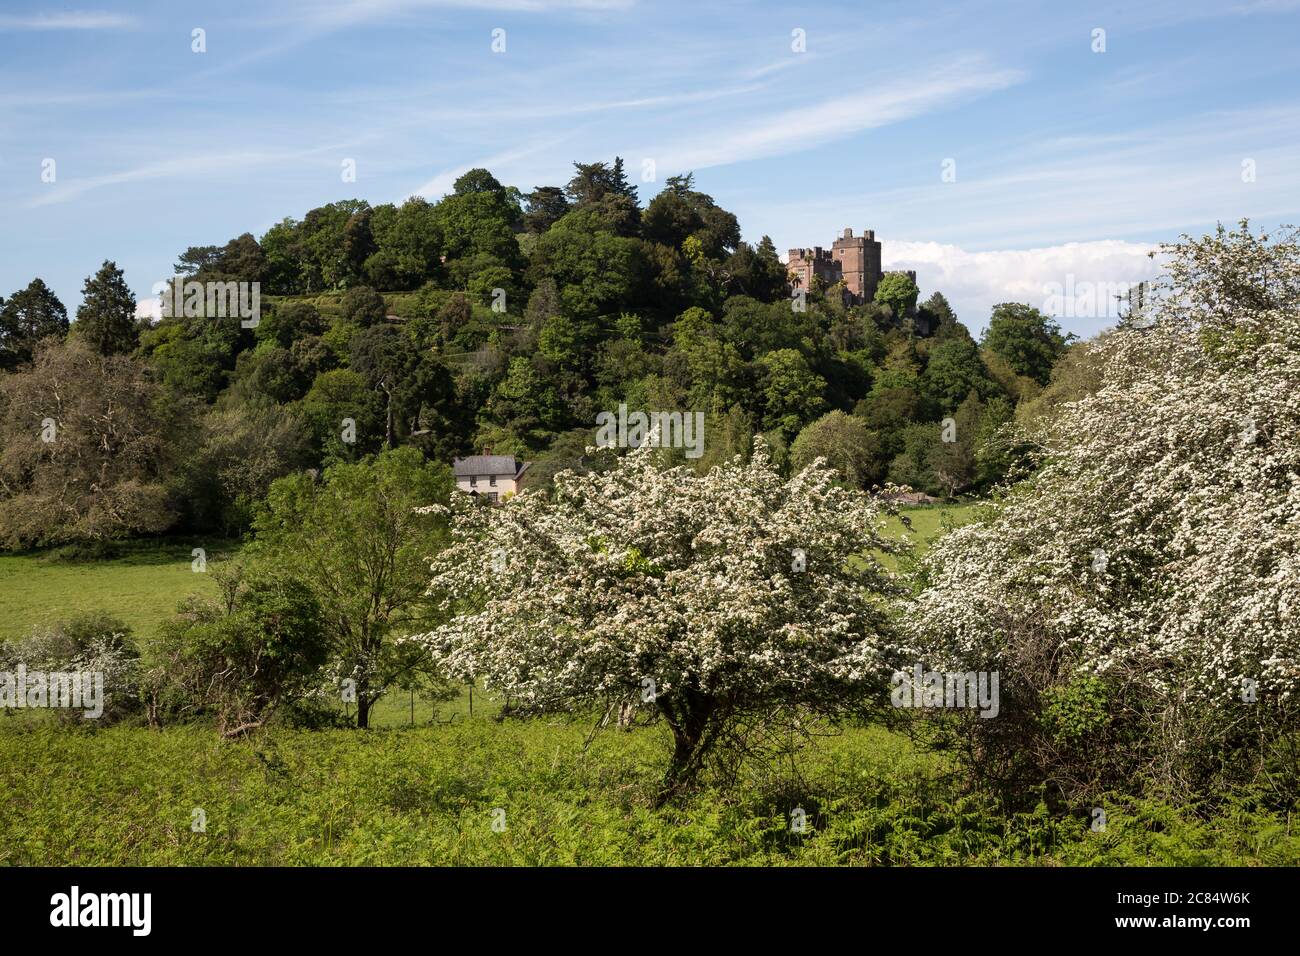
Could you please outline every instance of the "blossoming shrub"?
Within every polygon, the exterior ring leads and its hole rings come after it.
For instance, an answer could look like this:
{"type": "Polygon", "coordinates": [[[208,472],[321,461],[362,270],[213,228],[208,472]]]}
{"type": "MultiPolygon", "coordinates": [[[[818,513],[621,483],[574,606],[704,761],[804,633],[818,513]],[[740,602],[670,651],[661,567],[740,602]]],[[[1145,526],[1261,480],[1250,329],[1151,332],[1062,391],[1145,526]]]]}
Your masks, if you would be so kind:
{"type": "Polygon", "coordinates": [[[972,756],[985,774],[1015,787],[1044,778],[1069,794],[1090,793],[1139,773],[1181,795],[1240,779],[1280,780],[1288,750],[1276,744],[1295,729],[1300,699],[1300,249],[1295,232],[1278,237],[1254,235],[1243,225],[1169,248],[1168,275],[1145,310],[1089,345],[1101,360],[1101,388],[1060,411],[1038,434],[1044,465],[1030,480],[1011,490],[981,520],[948,534],[922,561],[925,585],[909,623],[919,651],[954,669],[1001,669],[1002,707],[998,719],[964,721],[972,756]]]}
{"type": "MultiPolygon", "coordinates": [[[[34,627],[26,637],[0,643],[0,672],[15,672],[20,664],[29,672],[99,674],[103,693],[102,712],[94,723],[100,725],[130,717],[140,709],[138,690],[141,669],[139,652],[133,640],[131,628],[120,620],[106,613],[94,611],[77,614],[66,620],[34,627]]],[[[49,711],[64,722],[79,726],[86,725],[82,710],[64,708],[49,711]]]]}
{"type": "Polygon", "coordinates": [[[894,623],[887,602],[899,589],[895,577],[865,553],[897,548],[881,535],[878,506],[862,493],[840,487],[820,460],[787,481],[780,478],[760,441],[749,463],[737,459],[702,476],[685,467],[662,469],[649,445],[624,456],[613,470],[598,474],[560,473],[548,498],[525,491],[498,507],[457,504],[456,543],[436,558],[431,589],[450,622],[420,638],[451,673],[504,692],[520,713],[647,707],[670,726],[675,746],[663,791],[667,797],[689,784],[709,758],[755,747],[778,715],[838,714],[882,687],[894,623]]]}

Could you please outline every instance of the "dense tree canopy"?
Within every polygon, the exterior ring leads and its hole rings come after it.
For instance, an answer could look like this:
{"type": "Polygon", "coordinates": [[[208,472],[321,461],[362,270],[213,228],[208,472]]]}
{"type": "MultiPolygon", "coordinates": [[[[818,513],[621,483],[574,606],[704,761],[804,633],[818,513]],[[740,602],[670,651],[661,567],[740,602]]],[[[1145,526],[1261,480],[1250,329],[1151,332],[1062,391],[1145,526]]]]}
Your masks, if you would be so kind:
{"type": "MultiPolygon", "coordinates": [[[[262,307],[255,327],[222,317],[169,315],[152,324],[136,321],[134,296],[112,261],[90,277],[70,335],[101,355],[136,355],[141,377],[193,447],[172,449],[174,459],[187,460],[169,526],[237,531],[270,481],[293,468],[354,461],[387,448],[409,446],[439,461],[489,448],[537,462],[534,484],[555,473],[547,460],[571,460],[561,438],[593,429],[598,412],[627,408],[704,413],[707,435],[696,468],[725,459],[716,448],[745,451],[754,432],[766,433],[781,467],[801,432],[830,412],[839,412],[799,444],[799,463],[822,430],[852,436],[854,465],[839,461],[850,482],[867,486],[899,474],[931,494],[987,490],[1018,460],[998,434],[1013,409],[1034,400],[1067,346],[1053,323],[1028,306],[1000,306],[980,346],[937,291],[918,307],[916,285],[901,272],[885,275],[874,302],[848,308],[834,289],[793,305],[785,269],[769,237],[745,243],[737,218],[698,188],[691,174],[670,177],[644,206],[620,159],[575,164],[570,181],[519,192],[480,168],[462,174],[445,197],[373,206],[359,198],[336,201],[280,221],[263,233],[185,249],[175,262],[178,278],[203,283],[258,282],[262,307]],[[942,419],[964,408],[959,448],[936,449],[942,419]],[[257,440],[259,430],[278,441],[281,453],[257,440]]],[[[0,304],[0,369],[22,369],[43,338],[69,334],[63,306],[38,279],[0,304]]]]}
{"type": "Polygon", "coordinates": [[[1061,332],[1058,325],[1037,309],[1027,305],[1014,303],[1003,303],[994,307],[990,321],[984,335],[983,344],[1006,361],[1017,374],[1029,377],[1045,385],[1055,364],[1070,341],[1061,332]]]}

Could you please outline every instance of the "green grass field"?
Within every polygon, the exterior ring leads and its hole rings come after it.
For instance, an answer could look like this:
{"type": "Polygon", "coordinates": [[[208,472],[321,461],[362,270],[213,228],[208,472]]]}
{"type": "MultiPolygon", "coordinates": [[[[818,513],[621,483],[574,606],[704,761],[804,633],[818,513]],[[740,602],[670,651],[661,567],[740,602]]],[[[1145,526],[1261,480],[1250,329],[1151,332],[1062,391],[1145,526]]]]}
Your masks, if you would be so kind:
{"type": "Polygon", "coordinates": [[[972,520],[980,502],[932,505],[900,509],[900,513],[910,521],[911,529],[907,528],[900,517],[887,518],[886,531],[890,535],[910,541],[916,545],[918,553],[923,553],[930,543],[948,526],[959,526],[972,520]]]}
{"type": "MultiPolygon", "coordinates": [[[[548,865],[850,864],[854,865],[1063,864],[1275,865],[1300,863],[1300,840],[1291,823],[1241,799],[1200,814],[1124,797],[1106,801],[1107,831],[1092,833],[1086,808],[1065,814],[1039,809],[1008,815],[939,755],[881,727],[849,727],[809,743],[793,768],[747,767],[740,787],[699,792],[677,807],[650,809],[670,746],[662,725],[607,731],[587,742],[593,720],[495,721],[500,704],[481,692],[465,688],[457,700],[437,704],[394,691],[377,703],[371,732],[271,727],[249,740],[220,741],[208,723],[165,727],[61,725],[47,713],[0,713],[0,864],[257,865],[339,864],[548,865]],[[807,814],[807,832],[791,832],[791,814],[797,807],[807,814]],[[201,809],[207,832],[190,828],[201,809]]],[[[87,563],[56,563],[35,555],[0,557],[1,635],[11,637],[79,610],[104,609],[122,618],[146,641],[188,593],[213,591],[212,578],[191,571],[190,543],[173,541],[129,545],[118,558],[87,563]]],[[[973,505],[909,509],[910,532],[895,518],[888,529],[925,547],[945,524],[969,521],[973,505]]],[[[208,549],[213,562],[235,551],[229,544],[208,549]]]]}
{"type": "Polygon", "coordinates": [[[137,638],[154,636],[160,623],[174,612],[178,603],[191,593],[216,594],[210,576],[192,571],[192,548],[204,547],[209,562],[221,560],[237,550],[237,542],[191,542],[170,540],[137,542],[121,546],[118,558],[90,561],[54,561],[44,554],[0,555],[0,592],[4,614],[0,614],[0,640],[27,634],[33,626],[57,621],[79,612],[103,610],[129,624],[137,638]]]}
{"type": "Polygon", "coordinates": [[[1205,819],[1155,803],[1118,798],[1106,801],[1106,831],[1091,832],[1087,811],[1052,815],[1044,808],[1006,815],[991,798],[971,792],[942,756],[918,751],[904,738],[873,726],[818,739],[800,758],[798,776],[755,770],[728,792],[707,789],[661,811],[650,805],[669,747],[663,726],[605,731],[584,749],[590,723],[547,720],[494,722],[484,717],[410,730],[269,730],[247,741],[223,742],[204,724],[156,730],[125,726],[73,730],[34,725],[20,730],[21,717],[0,718],[0,864],[199,865],[1000,865],[1247,865],[1300,863],[1300,839],[1286,820],[1240,802],[1222,807],[1205,819]],[[806,813],[806,832],[791,832],[794,810],[806,813]],[[192,830],[201,810],[206,832],[192,830]]]}

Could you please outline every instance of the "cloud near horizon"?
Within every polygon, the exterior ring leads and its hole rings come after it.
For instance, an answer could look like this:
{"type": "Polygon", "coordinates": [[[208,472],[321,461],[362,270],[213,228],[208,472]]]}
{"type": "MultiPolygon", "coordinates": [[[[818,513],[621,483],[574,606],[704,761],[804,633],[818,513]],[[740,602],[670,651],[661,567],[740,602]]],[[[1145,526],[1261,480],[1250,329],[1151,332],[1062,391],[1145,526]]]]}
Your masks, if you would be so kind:
{"type": "Polygon", "coordinates": [[[1155,278],[1159,271],[1158,261],[1149,256],[1155,245],[1113,240],[1078,242],[1021,250],[967,251],[958,246],[945,243],[883,240],[882,261],[886,269],[915,270],[922,299],[939,290],[948,300],[959,318],[976,336],[983,328],[994,305],[1004,302],[1024,302],[1056,317],[1064,331],[1086,338],[1115,323],[1117,315],[1107,293],[1155,278]],[[1072,289],[1073,295],[1054,298],[1053,293],[1072,289]]]}

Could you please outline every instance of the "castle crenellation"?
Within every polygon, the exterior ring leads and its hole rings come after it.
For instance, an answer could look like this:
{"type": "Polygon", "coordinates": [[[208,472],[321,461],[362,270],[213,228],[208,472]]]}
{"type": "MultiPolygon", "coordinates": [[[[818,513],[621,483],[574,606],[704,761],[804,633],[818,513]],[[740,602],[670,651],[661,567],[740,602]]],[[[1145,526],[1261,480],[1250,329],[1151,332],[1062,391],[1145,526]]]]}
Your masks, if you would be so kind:
{"type": "MultiPolygon", "coordinates": [[[[881,244],[875,237],[874,230],[866,230],[861,236],[854,236],[852,228],[845,228],[840,237],[834,240],[830,249],[819,246],[788,249],[787,266],[792,286],[807,290],[812,288],[814,278],[819,278],[828,287],[840,281],[844,284],[846,301],[850,304],[860,304],[872,301],[880,280],[884,274],[881,264],[881,244]]],[[[915,281],[915,271],[907,271],[908,275],[915,281]]]]}

